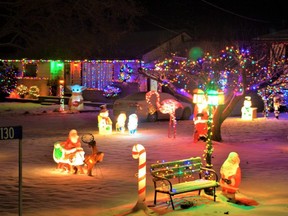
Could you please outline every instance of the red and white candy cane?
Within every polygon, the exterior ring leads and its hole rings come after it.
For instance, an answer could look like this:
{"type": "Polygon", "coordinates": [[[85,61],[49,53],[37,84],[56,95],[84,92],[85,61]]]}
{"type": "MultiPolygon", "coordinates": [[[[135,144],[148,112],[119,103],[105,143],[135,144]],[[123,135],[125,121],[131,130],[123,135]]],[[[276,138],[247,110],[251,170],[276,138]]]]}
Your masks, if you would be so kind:
{"type": "Polygon", "coordinates": [[[132,156],[134,159],[138,159],[139,157],[138,175],[138,204],[139,202],[143,202],[145,201],[146,191],[146,152],[144,147],[140,144],[135,144],[132,149],[132,156]]]}

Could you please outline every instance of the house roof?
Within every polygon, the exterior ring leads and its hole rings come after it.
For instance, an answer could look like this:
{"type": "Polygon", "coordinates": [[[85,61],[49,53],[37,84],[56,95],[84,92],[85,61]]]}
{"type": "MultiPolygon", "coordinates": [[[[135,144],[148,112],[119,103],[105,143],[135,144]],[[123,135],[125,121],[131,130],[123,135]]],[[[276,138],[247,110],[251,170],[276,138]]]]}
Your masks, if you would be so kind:
{"type": "Polygon", "coordinates": [[[263,35],[255,38],[252,40],[261,41],[267,41],[280,42],[287,41],[288,43],[288,29],[284,29],[286,30],[283,30],[275,32],[268,34],[263,35]]]}
{"type": "Polygon", "coordinates": [[[106,53],[104,54],[105,58],[113,59],[117,58],[118,59],[141,59],[143,55],[150,51],[151,51],[166,42],[180,35],[184,34],[191,39],[191,36],[187,32],[183,31],[179,32],[173,31],[150,31],[146,32],[134,32],[128,33],[124,36],[119,39],[119,41],[106,50],[106,53]]]}

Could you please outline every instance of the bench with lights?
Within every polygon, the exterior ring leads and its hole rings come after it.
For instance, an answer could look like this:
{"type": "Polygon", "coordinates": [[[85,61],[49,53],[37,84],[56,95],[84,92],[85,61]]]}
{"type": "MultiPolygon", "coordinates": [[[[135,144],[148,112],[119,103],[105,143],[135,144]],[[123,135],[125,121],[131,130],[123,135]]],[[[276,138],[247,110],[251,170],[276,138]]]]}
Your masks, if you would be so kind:
{"type": "Polygon", "coordinates": [[[174,211],[173,196],[179,194],[195,191],[199,191],[197,195],[200,195],[202,189],[213,189],[214,203],[216,200],[216,188],[219,186],[217,173],[213,169],[209,169],[202,166],[202,159],[199,157],[193,157],[191,158],[174,161],[165,162],[153,164],[151,165],[150,170],[152,178],[154,185],[154,205],[156,205],[157,193],[163,193],[169,195],[171,204],[174,211]]]}

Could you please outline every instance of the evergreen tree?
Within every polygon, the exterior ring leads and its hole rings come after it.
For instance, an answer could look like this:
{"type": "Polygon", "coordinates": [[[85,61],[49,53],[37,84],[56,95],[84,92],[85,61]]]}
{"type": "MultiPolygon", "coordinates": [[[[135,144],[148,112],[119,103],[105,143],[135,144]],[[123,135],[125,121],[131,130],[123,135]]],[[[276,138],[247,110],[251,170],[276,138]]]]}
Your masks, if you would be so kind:
{"type": "Polygon", "coordinates": [[[0,99],[2,100],[7,96],[16,88],[17,84],[17,78],[18,68],[17,68],[13,65],[3,62],[0,65],[0,99]]]}

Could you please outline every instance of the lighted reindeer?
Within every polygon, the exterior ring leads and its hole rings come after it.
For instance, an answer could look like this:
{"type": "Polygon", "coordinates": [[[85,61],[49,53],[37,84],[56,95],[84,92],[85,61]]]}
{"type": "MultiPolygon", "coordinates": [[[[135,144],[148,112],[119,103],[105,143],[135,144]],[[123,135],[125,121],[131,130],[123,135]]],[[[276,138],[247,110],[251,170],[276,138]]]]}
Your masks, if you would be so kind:
{"type": "Polygon", "coordinates": [[[69,149],[65,148],[65,144],[67,144],[67,140],[66,142],[57,142],[54,144],[53,157],[54,160],[57,164],[57,169],[63,170],[67,170],[72,173],[76,174],[80,171],[80,174],[84,174],[83,165],[85,169],[86,168],[88,176],[92,176],[92,171],[94,167],[95,163],[102,162],[104,157],[104,153],[103,152],[99,152],[96,146],[96,141],[94,140],[94,136],[91,134],[84,134],[81,138],[81,139],[84,143],[88,144],[89,148],[92,148],[92,153],[90,154],[85,154],[84,150],[80,147],[79,146],[74,148],[69,149]]]}
{"type": "Polygon", "coordinates": [[[98,162],[102,162],[104,157],[104,153],[103,152],[99,152],[96,146],[96,141],[94,140],[94,136],[91,134],[84,134],[81,138],[83,142],[89,145],[89,148],[92,148],[92,154],[88,155],[85,155],[85,157],[84,162],[86,166],[87,164],[87,174],[88,176],[92,176],[92,171],[94,167],[94,165],[98,163],[98,162]]]}

